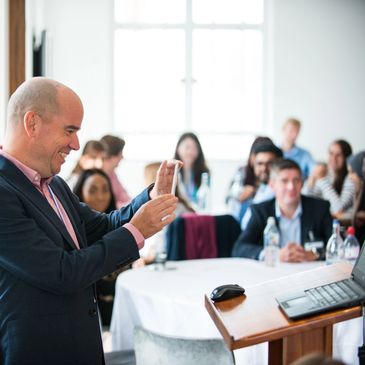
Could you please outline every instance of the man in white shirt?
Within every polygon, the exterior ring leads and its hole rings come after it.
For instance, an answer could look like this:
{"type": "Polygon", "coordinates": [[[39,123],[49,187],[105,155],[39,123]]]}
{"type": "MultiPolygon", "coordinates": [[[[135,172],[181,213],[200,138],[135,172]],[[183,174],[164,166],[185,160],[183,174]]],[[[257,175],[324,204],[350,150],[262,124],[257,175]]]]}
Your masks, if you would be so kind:
{"type": "Polygon", "coordinates": [[[301,170],[298,164],[291,160],[283,159],[274,163],[271,168],[269,184],[275,194],[275,198],[265,202],[251,206],[252,215],[246,227],[241,234],[234,246],[232,254],[234,256],[258,259],[263,259],[264,255],[263,246],[263,233],[268,217],[274,216],[280,232],[280,260],[287,262],[313,261],[319,258],[315,251],[303,249],[306,242],[310,248],[315,246],[310,243],[323,244],[320,251],[324,251],[326,243],[331,235],[331,219],[328,202],[320,199],[306,197],[301,195],[302,179],[301,170]]]}

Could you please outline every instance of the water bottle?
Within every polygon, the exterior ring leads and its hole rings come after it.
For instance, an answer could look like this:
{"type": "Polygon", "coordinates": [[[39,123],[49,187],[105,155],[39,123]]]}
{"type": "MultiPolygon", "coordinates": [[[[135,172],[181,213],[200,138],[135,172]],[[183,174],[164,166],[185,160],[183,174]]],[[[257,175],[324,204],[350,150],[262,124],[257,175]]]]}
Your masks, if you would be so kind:
{"type": "Polygon", "coordinates": [[[242,179],[242,174],[241,172],[237,172],[234,178],[232,185],[230,189],[230,195],[229,195],[227,203],[228,207],[228,211],[237,219],[238,219],[241,207],[241,203],[239,199],[240,196],[243,190],[242,179]]]}
{"type": "Polygon", "coordinates": [[[333,219],[333,232],[331,236],[328,241],[326,248],[326,264],[330,264],[342,261],[344,258],[344,244],[342,238],[340,234],[340,225],[339,221],[335,219],[334,221],[333,219]]]}
{"type": "Polygon", "coordinates": [[[276,225],[275,218],[273,217],[268,217],[267,224],[264,230],[264,247],[265,265],[272,267],[276,266],[279,262],[279,246],[280,236],[279,231],[276,225]]]}
{"type": "Polygon", "coordinates": [[[155,270],[159,271],[163,271],[166,270],[167,252],[166,242],[165,237],[165,230],[156,233],[155,236],[155,251],[156,251],[155,255],[154,266],[155,270]]]}
{"type": "Polygon", "coordinates": [[[203,172],[201,178],[201,184],[197,192],[197,211],[200,213],[209,214],[210,212],[210,201],[211,197],[210,196],[209,175],[207,172],[203,172]]]}
{"type": "Polygon", "coordinates": [[[360,250],[360,245],[356,237],[355,236],[355,231],[354,227],[350,226],[347,230],[347,234],[346,238],[344,242],[344,259],[353,264],[354,264],[359,254],[360,250]]]}

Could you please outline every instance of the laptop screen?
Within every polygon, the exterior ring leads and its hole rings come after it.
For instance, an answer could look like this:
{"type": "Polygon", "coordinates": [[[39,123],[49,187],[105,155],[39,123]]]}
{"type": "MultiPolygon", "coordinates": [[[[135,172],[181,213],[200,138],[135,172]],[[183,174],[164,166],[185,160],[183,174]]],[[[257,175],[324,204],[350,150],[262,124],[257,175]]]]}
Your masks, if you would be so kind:
{"type": "Polygon", "coordinates": [[[362,249],[352,271],[352,274],[356,282],[357,282],[363,286],[365,286],[365,253],[364,249],[365,245],[363,245],[362,249]]]}

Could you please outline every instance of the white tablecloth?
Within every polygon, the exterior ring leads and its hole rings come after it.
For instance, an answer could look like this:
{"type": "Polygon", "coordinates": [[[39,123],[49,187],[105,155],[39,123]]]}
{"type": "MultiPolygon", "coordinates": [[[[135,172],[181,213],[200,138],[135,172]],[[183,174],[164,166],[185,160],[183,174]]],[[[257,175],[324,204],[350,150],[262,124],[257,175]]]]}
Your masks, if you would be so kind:
{"type": "MultiPolygon", "coordinates": [[[[267,267],[261,262],[251,260],[235,258],[213,259],[167,262],[167,271],[153,271],[153,266],[130,270],[122,273],[118,278],[116,285],[116,292],[111,327],[113,350],[133,349],[133,328],[138,325],[159,333],[173,336],[199,338],[222,338],[204,306],[204,294],[210,292],[219,285],[230,283],[237,283],[245,288],[302,271],[309,270],[324,264],[319,262],[295,264],[282,264],[274,268],[267,267]]],[[[358,364],[357,357],[357,347],[362,343],[362,322],[360,318],[334,325],[334,356],[340,358],[348,364],[358,364]]],[[[235,351],[237,364],[262,364],[267,363],[267,343],[235,351]]]]}

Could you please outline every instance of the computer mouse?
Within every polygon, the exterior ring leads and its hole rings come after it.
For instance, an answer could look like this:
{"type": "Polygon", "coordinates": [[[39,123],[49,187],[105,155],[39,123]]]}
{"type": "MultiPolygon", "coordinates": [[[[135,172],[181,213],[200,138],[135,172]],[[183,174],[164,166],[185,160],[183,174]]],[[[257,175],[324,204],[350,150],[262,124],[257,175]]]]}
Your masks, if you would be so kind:
{"type": "Polygon", "coordinates": [[[225,284],[227,285],[222,285],[216,288],[211,292],[210,296],[211,300],[216,301],[221,301],[235,297],[239,296],[244,294],[245,290],[244,288],[237,284],[225,284]]]}

